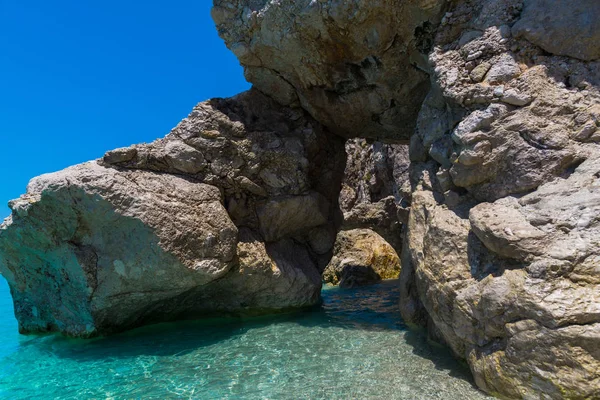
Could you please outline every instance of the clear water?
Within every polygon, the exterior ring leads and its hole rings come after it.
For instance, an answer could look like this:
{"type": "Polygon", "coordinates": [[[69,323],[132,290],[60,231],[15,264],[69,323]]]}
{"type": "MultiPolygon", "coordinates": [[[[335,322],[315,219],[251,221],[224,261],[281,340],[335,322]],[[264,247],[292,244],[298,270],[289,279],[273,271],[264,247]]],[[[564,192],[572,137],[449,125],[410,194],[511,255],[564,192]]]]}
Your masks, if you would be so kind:
{"type": "Polygon", "coordinates": [[[323,289],[324,304],[321,308],[306,312],[275,317],[246,320],[218,320],[157,325],[115,336],[88,341],[67,339],[57,336],[19,336],[6,281],[0,280],[0,399],[38,399],[133,398],[154,399],[177,398],[208,399],[481,399],[488,398],[472,386],[467,368],[458,363],[442,348],[428,344],[420,334],[407,331],[397,312],[397,282],[388,281],[372,287],[360,289],[323,289]]]}

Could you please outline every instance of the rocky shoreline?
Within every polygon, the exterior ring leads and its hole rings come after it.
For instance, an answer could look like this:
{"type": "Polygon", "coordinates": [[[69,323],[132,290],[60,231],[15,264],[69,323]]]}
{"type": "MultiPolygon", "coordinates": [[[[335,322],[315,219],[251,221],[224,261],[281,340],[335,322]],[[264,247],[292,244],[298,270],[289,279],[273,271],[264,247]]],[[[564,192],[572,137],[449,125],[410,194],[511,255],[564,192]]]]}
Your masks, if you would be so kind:
{"type": "Polygon", "coordinates": [[[371,282],[400,272],[400,309],[405,322],[428,327],[430,334],[468,362],[479,389],[502,398],[600,399],[600,24],[600,3],[593,0],[454,0],[364,1],[214,0],[213,18],[221,37],[239,60],[254,89],[229,99],[214,99],[201,103],[162,140],[107,152],[104,158],[33,179],[24,195],[10,204],[13,214],[0,227],[0,271],[10,284],[21,332],[55,331],[82,337],[106,334],[150,323],[206,313],[260,313],[318,304],[322,278],[351,285],[371,282]]]}

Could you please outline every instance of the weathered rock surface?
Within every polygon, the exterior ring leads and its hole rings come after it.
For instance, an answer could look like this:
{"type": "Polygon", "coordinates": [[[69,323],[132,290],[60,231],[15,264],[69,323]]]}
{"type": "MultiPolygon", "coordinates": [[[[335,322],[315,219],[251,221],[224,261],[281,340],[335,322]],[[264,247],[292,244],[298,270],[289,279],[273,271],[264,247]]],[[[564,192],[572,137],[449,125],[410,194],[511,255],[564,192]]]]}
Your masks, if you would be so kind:
{"type": "Polygon", "coordinates": [[[215,0],[213,14],[219,33],[244,66],[246,78],[258,88],[283,104],[300,104],[314,117],[337,134],[346,137],[386,138],[398,142],[407,141],[412,133],[420,105],[428,90],[429,80],[426,71],[426,54],[431,50],[434,25],[440,20],[444,1],[414,0],[398,2],[394,0],[317,1],[313,0],[215,0]]]}
{"type": "Polygon", "coordinates": [[[426,325],[459,356],[468,360],[478,386],[488,392],[507,398],[600,398],[600,328],[598,272],[598,179],[600,150],[596,136],[600,96],[599,63],[591,60],[595,42],[562,42],[563,38],[592,37],[600,33],[598,24],[577,25],[581,18],[600,18],[596,3],[528,1],[499,1],[462,1],[451,7],[437,33],[431,58],[432,88],[418,117],[416,134],[411,141],[411,179],[413,194],[402,259],[401,310],[406,321],[426,325]],[[557,16],[561,7],[571,8],[557,16]]]}
{"type": "Polygon", "coordinates": [[[408,289],[403,294],[403,316],[413,321],[424,316],[418,310],[422,305],[441,336],[456,354],[468,360],[478,385],[489,392],[512,398],[525,398],[542,392],[549,398],[598,398],[600,357],[600,290],[598,248],[600,193],[600,160],[590,159],[582,164],[568,179],[560,179],[542,186],[535,192],[519,199],[507,197],[492,203],[482,203],[470,209],[468,205],[453,209],[436,202],[431,191],[414,192],[401,280],[407,288],[419,294],[416,299],[408,289]]]}
{"type": "Polygon", "coordinates": [[[301,110],[282,107],[255,90],[229,99],[215,99],[200,104],[168,136],[153,143],[108,152],[102,161],[95,161],[32,180],[25,195],[11,203],[13,214],[0,228],[0,269],[10,284],[21,332],[59,331],[72,336],[88,336],[114,332],[148,323],[217,312],[256,313],[312,305],[320,301],[321,273],[330,258],[337,228],[342,221],[337,198],[344,168],[343,142],[326,132],[301,110]]]}
{"type": "Polygon", "coordinates": [[[362,286],[378,282],[382,279],[392,279],[397,278],[400,272],[400,260],[395,250],[380,236],[372,230],[364,229],[345,230],[339,233],[334,248],[334,255],[330,263],[324,271],[323,278],[325,282],[344,287],[351,287],[362,286]]]}
{"type": "MultiPolygon", "coordinates": [[[[341,217],[338,205],[344,168],[343,141],[328,134],[410,144],[410,190],[399,182],[393,148],[381,143],[349,142],[350,166],[341,199],[346,211],[346,228],[370,228],[391,241],[400,222],[406,222],[402,256],[400,309],[407,322],[425,325],[458,356],[467,359],[479,388],[505,398],[600,399],[600,258],[600,186],[600,65],[598,49],[600,10],[596,1],[482,0],[335,1],[331,0],[215,0],[213,15],[221,36],[244,65],[247,78],[258,88],[235,98],[202,103],[163,140],[110,152],[101,160],[32,181],[28,194],[13,203],[14,215],[0,227],[0,268],[10,281],[21,326],[24,331],[58,330],[75,335],[89,335],[177,317],[208,312],[248,312],[314,304],[319,297],[320,274],[329,261],[341,217]],[[401,211],[410,204],[409,217],[401,211]]],[[[340,280],[348,265],[372,265],[373,243],[382,243],[374,233],[341,233],[335,253],[352,255],[357,262],[345,263],[346,256],[334,260],[326,276],[340,280]]]]}
{"type": "Polygon", "coordinates": [[[385,144],[378,142],[369,144],[363,139],[350,139],[346,143],[347,162],[340,197],[340,205],[344,214],[343,230],[359,229],[372,229],[380,235],[400,253],[402,246],[402,223],[406,221],[408,213],[407,205],[410,201],[410,189],[408,171],[410,162],[408,158],[408,146],[391,144],[385,144]]]}
{"type": "Polygon", "coordinates": [[[334,255],[324,274],[324,280],[329,283],[348,287],[370,284],[389,277],[397,277],[400,269],[398,255],[402,248],[402,225],[408,214],[407,205],[410,199],[408,176],[409,163],[407,146],[376,142],[369,144],[363,139],[351,139],[346,142],[347,161],[340,197],[340,204],[344,214],[343,231],[338,234],[334,248],[334,255]]]}
{"type": "Polygon", "coordinates": [[[340,196],[340,205],[345,213],[349,211],[354,207],[364,203],[374,203],[391,196],[395,198],[397,203],[407,202],[410,196],[409,177],[408,173],[410,162],[408,152],[408,145],[386,144],[379,142],[368,143],[365,139],[349,139],[345,145],[347,156],[346,168],[340,196]]]}
{"type": "Polygon", "coordinates": [[[525,0],[521,17],[512,28],[512,33],[517,37],[522,37],[553,54],[567,56],[589,61],[600,59],[600,31],[597,26],[597,17],[600,13],[600,3],[594,0],[585,0],[571,1],[561,0],[557,1],[547,0],[525,0]]]}
{"type": "MultiPolygon", "coordinates": [[[[600,64],[597,60],[600,11],[595,1],[516,0],[397,2],[265,1],[215,1],[215,19],[223,38],[245,67],[247,76],[259,89],[283,103],[299,103],[317,119],[344,137],[380,138],[392,142],[410,141],[411,208],[403,250],[401,309],[406,321],[424,324],[470,364],[478,385],[488,392],[511,398],[598,398],[600,369],[597,270],[596,191],[600,93],[600,64]],[[385,52],[372,43],[389,43],[385,52]],[[378,40],[369,40],[371,31],[377,33],[378,40]],[[408,72],[407,62],[419,70],[408,72]],[[422,101],[416,115],[413,105],[422,101]]],[[[342,199],[352,199],[361,187],[354,184],[342,199]]]]}

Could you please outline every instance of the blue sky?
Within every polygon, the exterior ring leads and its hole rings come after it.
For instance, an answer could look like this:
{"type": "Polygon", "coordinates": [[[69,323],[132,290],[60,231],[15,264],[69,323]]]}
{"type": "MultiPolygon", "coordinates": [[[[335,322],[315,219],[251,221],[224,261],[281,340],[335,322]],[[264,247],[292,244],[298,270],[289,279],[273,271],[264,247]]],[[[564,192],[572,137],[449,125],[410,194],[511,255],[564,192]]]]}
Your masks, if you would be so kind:
{"type": "Polygon", "coordinates": [[[218,36],[210,15],[211,0],[144,1],[108,0],[94,2],[77,0],[0,0],[0,219],[9,215],[7,201],[22,194],[30,178],[43,173],[56,171],[77,163],[100,157],[109,149],[152,140],[163,136],[187,114],[197,102],[213,97],[231,96],[248,88],[241,67],[218,36]]]}

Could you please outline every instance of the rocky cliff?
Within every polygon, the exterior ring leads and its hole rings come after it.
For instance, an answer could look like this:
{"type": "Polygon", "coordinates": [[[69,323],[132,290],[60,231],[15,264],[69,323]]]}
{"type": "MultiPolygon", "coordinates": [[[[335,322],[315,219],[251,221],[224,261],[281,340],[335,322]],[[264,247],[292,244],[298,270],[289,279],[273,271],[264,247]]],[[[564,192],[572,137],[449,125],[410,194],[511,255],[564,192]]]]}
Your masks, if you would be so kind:
{"type": "MultiPolygon", "coordinates": [[[[392,243],[399,238],[389,228],[405,221],[402,249],[401,312],[406,322],[427,326],[431,334],[468,362],[479,388],[504,398],[600,398],[600,50],[600,3],[595,0],[350,0],[214,0],[213,18],[225,43],[238,57],[255,89],[236,98],[202,103],[164,139],[151,144],[113,151],[100,160],[33,180],[26,195],[12,203],[13,216],[0,227],[0,269],[10,283],[22,331],[56,330],[75,335],[105,333],[154,321],[213,312],[262,312],[317,303],[321,274],[332,254],[335,235],[342,223],[338,197],[341,191],[348,224],[371,228],[392,243]],[[342,189],[344,154],[342,137],[380,141],[380,146],[410,144],[410,187],[400,184],[393,171],[384,178],[368,176],[369,158],[356,157],[356,180],[342,189]],[[396,207],[397,219],[390,219],[389,205],[396,207]]],[[[362,142],[349,143],[349,153],[362,142]]]]}
{"type": "Polygon", "coordinates": [[[397,142],[410,141],[411,209],[403,248],[401,312],[407,321],[428,326],[433,335],[448,344],[457,356],[468,360],[478,385],[490,393],[512,398],[600,398],[600,326],[598,272],[598,173],[600,44],[600,3],[591,0],[569,1],[528,0],[444,1],[258,1],[215,1],[215,18],[219,31],[246,69],[246,76],[257,88],[285,104],[297,102],[316,119],[339,135],[397,142]]]}

